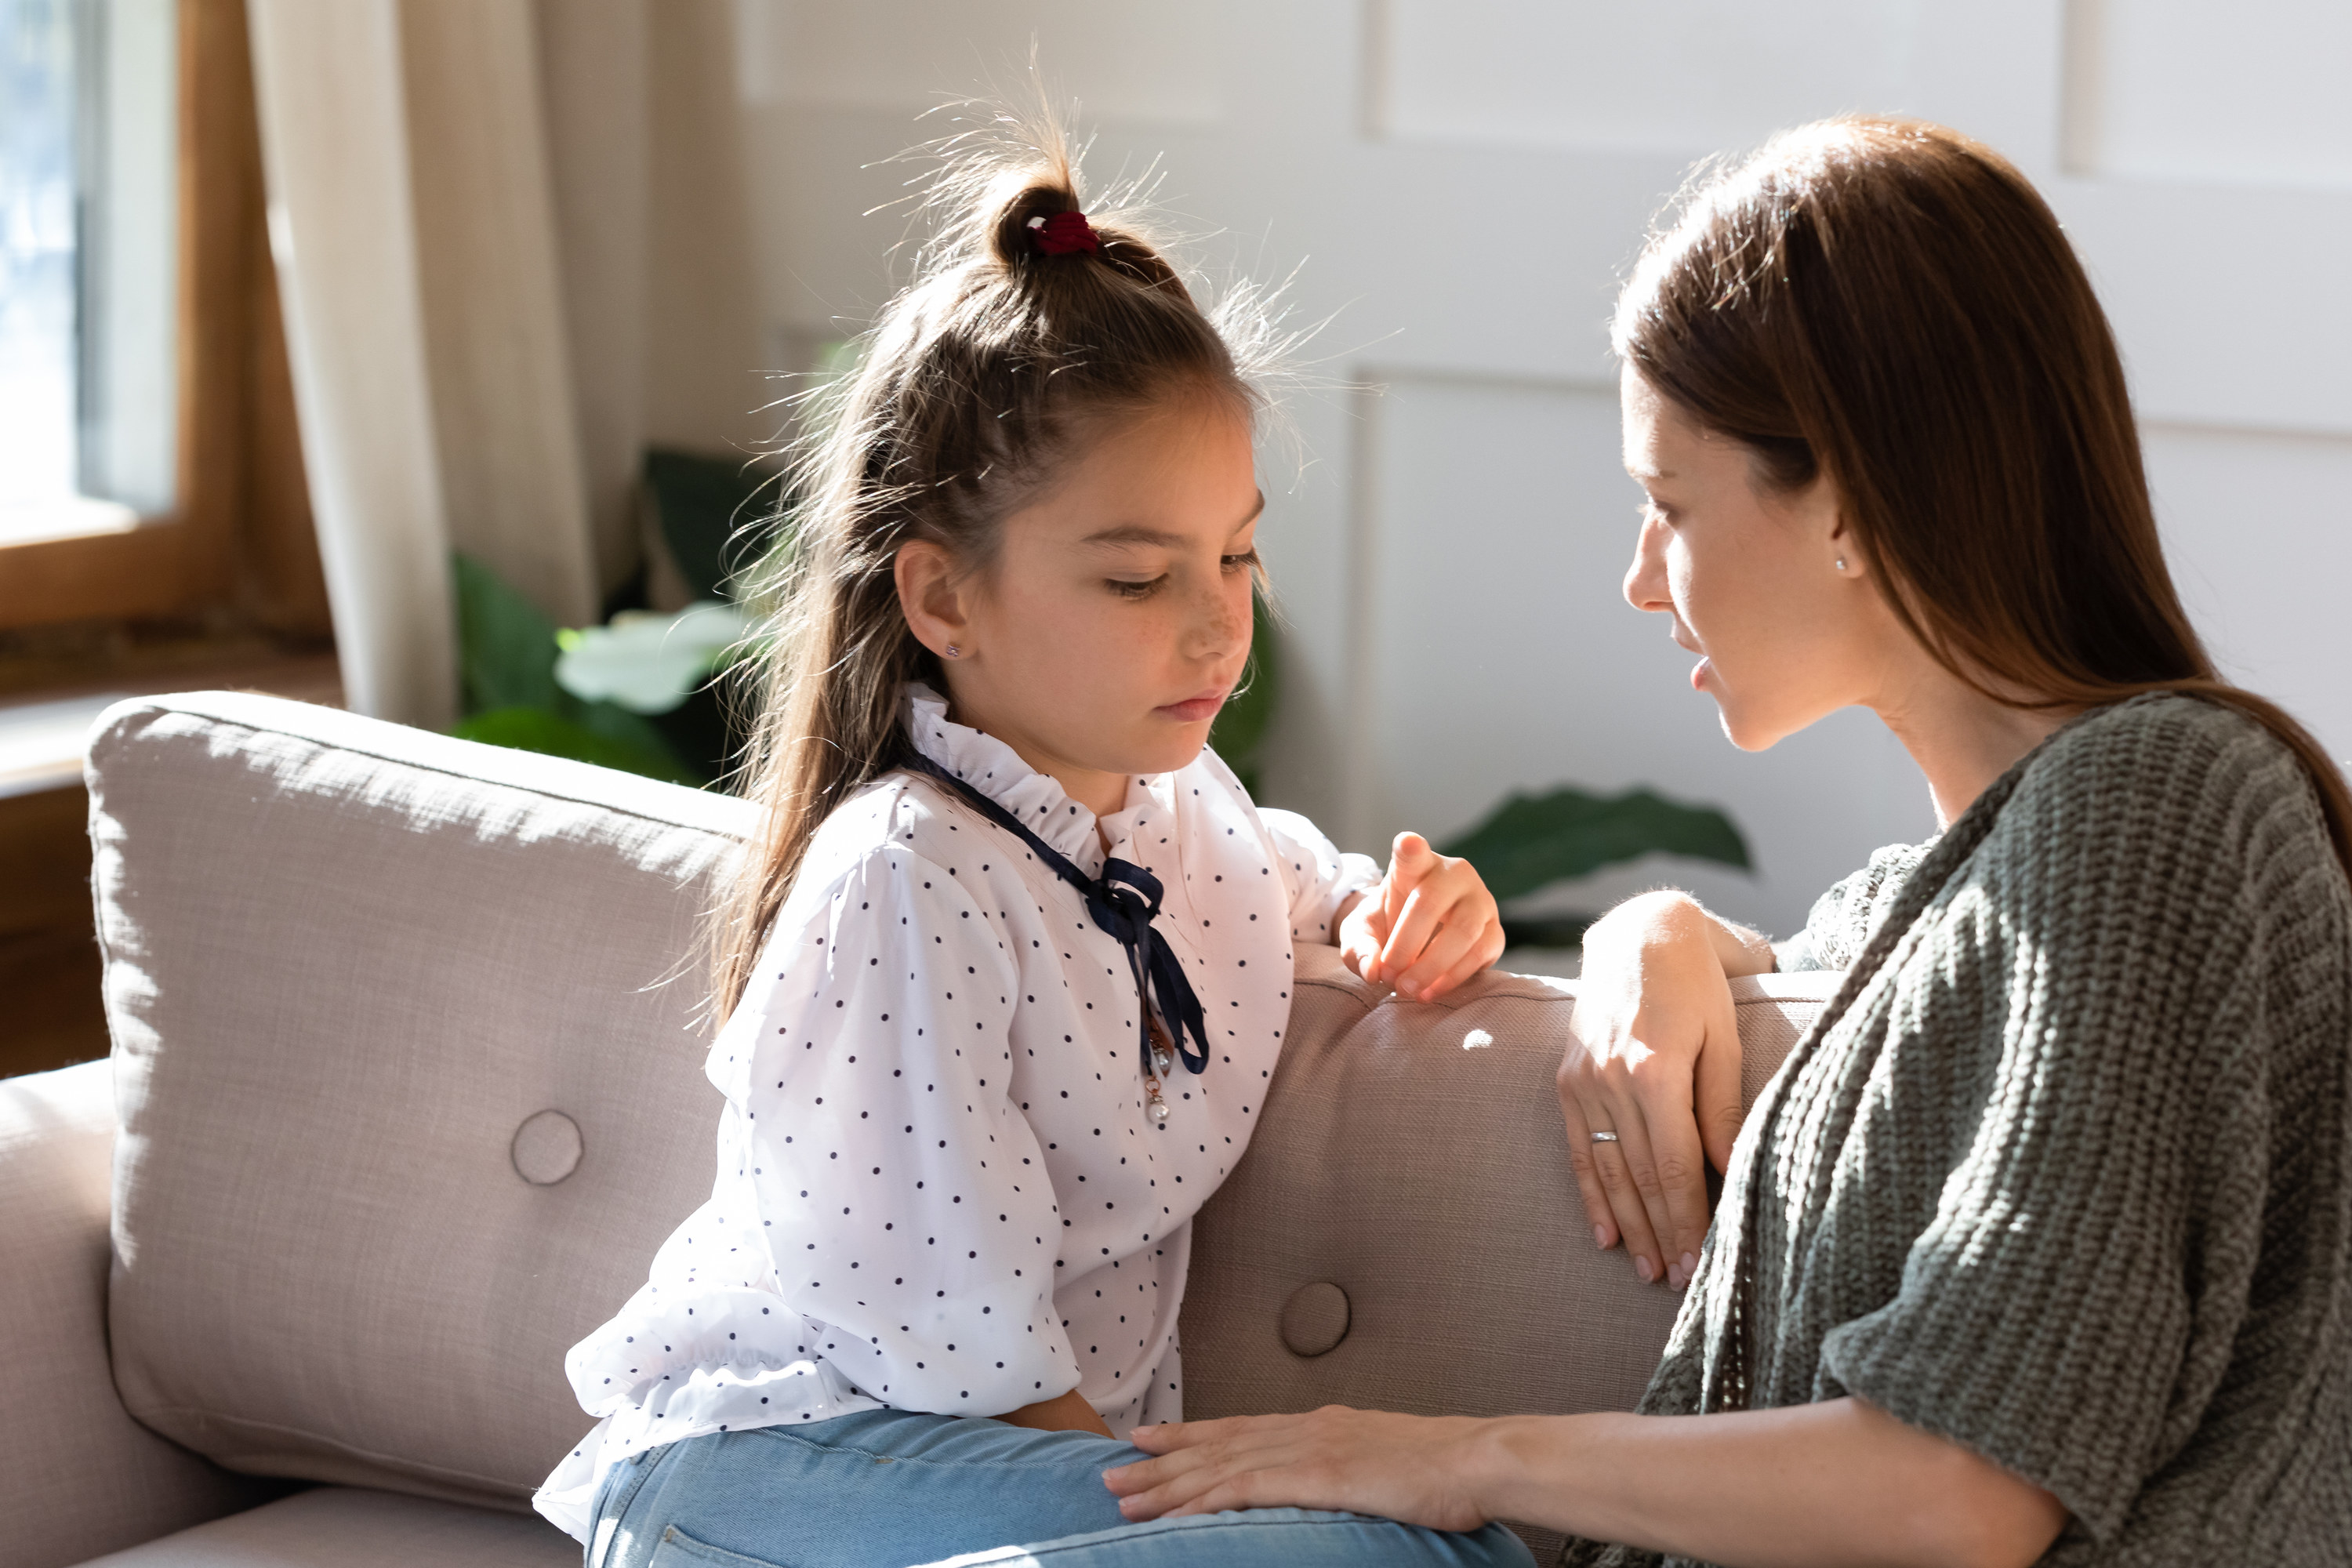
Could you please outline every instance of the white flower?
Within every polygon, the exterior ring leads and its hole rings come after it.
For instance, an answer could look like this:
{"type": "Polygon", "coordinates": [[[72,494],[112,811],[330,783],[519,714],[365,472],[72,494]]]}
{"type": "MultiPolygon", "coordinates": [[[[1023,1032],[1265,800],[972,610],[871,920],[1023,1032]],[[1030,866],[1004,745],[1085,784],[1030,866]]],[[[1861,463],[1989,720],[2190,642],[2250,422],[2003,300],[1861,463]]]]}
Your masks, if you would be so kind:
{"type": "Polygon", "coordinates": [[[671,616],[640,610],[617,613],[607,626],[559,631],[554,679],[567,691],[585,700],[607,700],[638,714],[659,714],[677,709],[707,677],[729,649],[747,637],[750,618],[734,605],[706,599],[671,616]]]}

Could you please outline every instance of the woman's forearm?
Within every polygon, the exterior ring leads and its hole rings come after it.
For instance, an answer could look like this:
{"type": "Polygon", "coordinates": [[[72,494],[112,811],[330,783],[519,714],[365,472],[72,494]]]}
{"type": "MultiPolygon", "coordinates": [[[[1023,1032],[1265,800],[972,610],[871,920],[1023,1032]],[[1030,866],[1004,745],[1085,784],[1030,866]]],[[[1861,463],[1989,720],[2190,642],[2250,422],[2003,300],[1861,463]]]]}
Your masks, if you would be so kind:
{"type": "Polygon", "coordinates": [[[1604,1415],[1513,1417],[1484,1423],[1456,1458],[1471,1471],[1466,1482],[1481,1513],[1744,1568],[1778,1565],[1916,1564],[1975,1568],[2029,1563],[2043,1553],[2065,1521],[2064,1510],[2051,1495],[1959,1447],[1912,1427],[1862,1401],[1846,1398],[1790,1408],[1685,1417],[1604,1415]]]}

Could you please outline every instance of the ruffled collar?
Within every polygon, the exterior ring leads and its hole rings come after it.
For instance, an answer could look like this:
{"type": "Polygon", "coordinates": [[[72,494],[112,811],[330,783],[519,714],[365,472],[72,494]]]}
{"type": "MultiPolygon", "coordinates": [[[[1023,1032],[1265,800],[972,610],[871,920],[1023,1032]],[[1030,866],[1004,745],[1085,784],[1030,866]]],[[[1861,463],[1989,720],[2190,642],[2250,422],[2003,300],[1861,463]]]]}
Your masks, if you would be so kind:
{"type": "Polygon", "coordinates": [[[1088,807],[1073,800],[1055,779],[1033,768],[1003,742],[947,718],[947,700],[926,684],[911,683],[907,687],[905,721],[909,736],[922,754],[989,796],[1087,875],[1099,876],[1105,856],[1101,841],[1108,837],[1111,854],[1136,860],[1133,839],[1154,817],[1172,811],[1173,790],[1170,774],[1129,775],[1127,800],[1120,811],[1099,821],[1088,807]]]}

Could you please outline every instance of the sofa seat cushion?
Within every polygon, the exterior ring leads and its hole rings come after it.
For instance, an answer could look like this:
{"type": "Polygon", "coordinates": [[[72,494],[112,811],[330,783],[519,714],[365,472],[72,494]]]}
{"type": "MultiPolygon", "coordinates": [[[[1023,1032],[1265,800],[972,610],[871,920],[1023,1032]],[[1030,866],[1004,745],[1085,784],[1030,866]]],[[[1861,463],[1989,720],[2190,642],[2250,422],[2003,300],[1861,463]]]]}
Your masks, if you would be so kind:
{"type": "Polygon", "coordinates": [[[578,1568],[581,1546],[554,1527],[535,1517],[357,1488],[322,1487],[90,1561],[83,1568],[578,1568]]]}

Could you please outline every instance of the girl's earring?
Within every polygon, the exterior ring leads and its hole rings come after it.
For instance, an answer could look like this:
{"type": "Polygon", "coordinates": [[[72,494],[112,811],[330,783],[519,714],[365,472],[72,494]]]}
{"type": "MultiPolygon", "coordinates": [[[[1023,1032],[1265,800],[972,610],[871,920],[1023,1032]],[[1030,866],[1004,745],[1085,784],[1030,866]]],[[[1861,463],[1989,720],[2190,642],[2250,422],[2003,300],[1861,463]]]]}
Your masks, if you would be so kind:
{"type": "Polygon", "coordinates": [[[1845,558],[1842,556],[1835,559],[1835,570],[1843,574],[1847,569],[1847,563],[1845,558]]]}
{"type": "Polygon", "coordinates": [[[953,658],[960,657],[960,649],[957,645],[950,644],[946,646],[943,652],[945,658],[953,658]]]}

